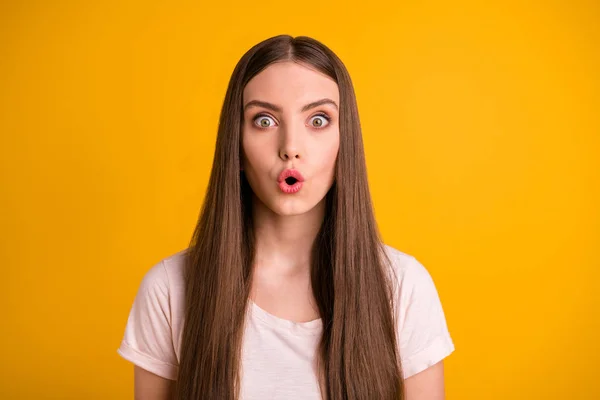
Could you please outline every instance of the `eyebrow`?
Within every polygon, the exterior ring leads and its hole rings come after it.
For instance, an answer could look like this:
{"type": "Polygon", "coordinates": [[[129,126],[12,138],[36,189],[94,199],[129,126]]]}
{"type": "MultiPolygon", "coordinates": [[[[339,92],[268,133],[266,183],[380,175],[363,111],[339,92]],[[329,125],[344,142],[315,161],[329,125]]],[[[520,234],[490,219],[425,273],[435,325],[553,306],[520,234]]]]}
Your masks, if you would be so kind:
{"type": "MultiPolygon", "coordinates": [[[[244,106],[244,111],[251,107],[256,106],[263,107],[271,110],[277,112],[281,112],[282,108],[278,106],[268,102],[257,100],[253,100],[249,102],[244,106]]],[[[324,104],[328,104],[333,105],[338,110],[338,106],[332,99],[324,98],[310,103],[302,107],[300,111],[303,112],[308,110],[319,106],[324,104]]]]}

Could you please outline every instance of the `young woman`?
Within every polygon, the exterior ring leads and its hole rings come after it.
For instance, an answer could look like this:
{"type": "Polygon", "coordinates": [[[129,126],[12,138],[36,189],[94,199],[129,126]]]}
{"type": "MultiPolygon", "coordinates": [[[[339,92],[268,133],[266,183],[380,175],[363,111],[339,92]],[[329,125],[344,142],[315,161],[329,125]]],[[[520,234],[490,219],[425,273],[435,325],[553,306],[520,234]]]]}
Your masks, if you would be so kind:
{"type": "Polygon", "coordinates": [[[315,39],[282,35],[265,40],[249,50],[238,63],[231,77],[222,109],[211,176],[200,217],[189,247],[160,261],[145,274],[130,313],[119,354],[135,364],[134,384],[136,399],[246,399],[415,400],[444,399],[443,359],[454,350],[436,288],[427,270],[413,257],[382,243],[376,225],[369,192],[358,111],[350,77],[339,57],[315,39]]]}

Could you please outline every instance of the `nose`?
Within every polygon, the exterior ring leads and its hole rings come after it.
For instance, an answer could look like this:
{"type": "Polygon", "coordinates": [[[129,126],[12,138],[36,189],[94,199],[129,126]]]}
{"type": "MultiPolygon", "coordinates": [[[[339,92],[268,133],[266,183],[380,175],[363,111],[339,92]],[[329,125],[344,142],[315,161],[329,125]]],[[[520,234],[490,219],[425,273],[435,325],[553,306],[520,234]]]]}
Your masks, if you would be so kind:
{"type": "Polygon", "coordinates": [[[291,150],[293,151],[289,151],[284,150],[280,151],[280,158],[285,161],[292,159],[298,159],[300,158],[300,154],[298,152],[291,150]]]}
{"type": "Polygon", "coordinates": [[[300,130],[291,129],[290,127],[284,128],[280,129],[281,135],[281,145],[279,150],[279,154],[280,158],[284,161],[295,159],[299,159],[301,156],[299,148],[299,142],[301,133],[302,134],[300,130]]]}

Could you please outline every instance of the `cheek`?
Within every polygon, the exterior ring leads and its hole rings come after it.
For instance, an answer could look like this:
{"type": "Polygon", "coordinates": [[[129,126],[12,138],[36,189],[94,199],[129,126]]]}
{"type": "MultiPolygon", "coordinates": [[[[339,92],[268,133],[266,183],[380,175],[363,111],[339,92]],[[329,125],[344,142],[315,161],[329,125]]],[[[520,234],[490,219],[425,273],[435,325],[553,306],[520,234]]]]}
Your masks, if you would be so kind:
{"type": "Polygon", "coordinates": [[[254,165],[262,159],[261,155],[264,155],[266,144],[261,142],[260,140],[256,140],[256,138],[250,138],[244,135],[242,139],[242,144],[243,156],[246,162],[250,164],[249,166],[254,165]]]}
{"type": "Polygon", "coordinates": [[[339,135],[333,138],[332,140],[327,143],[320,146],[318,150],[319,154],[318,155],[322,169],[328,171],[334,168],[338,153],[339,149],[339,135]]]}
{"type": "Polygon", "coordinates": [[[242,147],[243,151],[242,158],[243,167],[245,171],[245,174],[254,191],[261,191],[260,187],[269,184],[273,160],[271,155],[273,152],[268,143],[252,138],[251,140],[245,139],[242,140],[242,147]]]}

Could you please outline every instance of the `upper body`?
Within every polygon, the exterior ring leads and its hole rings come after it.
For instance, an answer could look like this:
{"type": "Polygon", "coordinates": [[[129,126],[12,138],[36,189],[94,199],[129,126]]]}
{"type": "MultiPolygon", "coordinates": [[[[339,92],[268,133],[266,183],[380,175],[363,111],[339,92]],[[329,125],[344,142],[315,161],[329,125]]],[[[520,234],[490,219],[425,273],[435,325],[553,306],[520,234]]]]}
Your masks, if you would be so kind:
{"type": "MultiPolygon", "coordinates": [[[[242,354],[242,382],[241,399],[249,400],[270,399],[320,399],[312,364],[314,360],[315,348],[322,326],[320,319],[298,322],[278,317],[251,300],[242,354]]],[[[417,259],[390,246],[386,246],[397,280],[397,335],[408,400],[440,398],[440,388],[434,389],[442,371],[441,363],[454,349],[438,294],[430,274],[417,259]],[[435,390],[437,394],[429,395],[423,390],[435,390]],[[425,382],[420,382],[422,376],[425,382]]],[[[172,386],[177,374],[180,355],[184,300],[183,263],[185,250],[161,260],[145,274],[130,312],[124,337],[118,350],[119,354],[145,371],[137,371],[139,384],[155,381],[155,385],[172,386]]],[[[168,399],[168,390],[157,391],[157,387],[153,386],[152,393],[145,396],[138,393],[139,400],[168,399]]]]}
{"type": "MultiPolygon", "coordinates": [[[[364,398],[374,391],[393,397],[400,392],[399,376],[387,347],[396,333],[407,400],[431,400],[444,398],[442,359],[454,350],[440,301],[430,275],[414,257],[385,246],[395,274],[396,327],[390,323],[389,309],[384,309],[382,266],[376,261],[374,243],[379,242],[368,186],[361,132],[354,92],[347,70],[333,52],[312,38],[281,35],[261,42],[246,53],[235,67],[223,105],[211,178],[199,224],[194,249],[195,268],[189,282],[183,282],[183,252],[164,259],[148,272],[135,299],[119,354],[135,363],[135,397],[144,400],[168,398],[173,389],[173,380],[180,377],[179,394],[209,387],[214,398],[220,389],[232,387],[231,375],[213,376],[203,365],[214,365],[218,374],[235,360],[231,354],[240,349],[241,399],[320,399],[315,368],[316,347],[321,336],[333,344],[324,356],[335,365],[347,365],[345,371],[331,370],[327,382],[336,386],[337,398],[354,393],[364,398]],[[251,270],[246,325],[232,327],[243,333],[241,347],[223,356],[212,352],[205,359],[195,359],[197,369],[183,367],[178,377],[179,360],[192,355],[180,350],[199,343],[182,343],[184,286],[191,282],[197,290],[212,288],[192,300],[210,308],[210,323],[204,324],[195,319],[188,327],[196,332],[229,323],[218,310],[219,304],[234,302],[242,295],[226,284],[231,277],[238,282],[248,266],[251,270]],[[222,264],[215,265],[201,246],[214,242],[222,264]],[[249,266],[239,247],[253,245],[249,266]],[[324,332],[318,305],[332,324],[324,332]],[[252,230],[252,241],[239,239],[252,230]],[[366,353],[360,344],[374,346],[366,353]],[[225,279],[214,279],[220,273],[227,274],[225,279]],[[205,286],[204,277],[214,280],[205,286]],[[313,293],[320,293],[320,305],[313,293]],[[366,332],[360,338],[352,332],[366,332]],[[339,313],[332,312],[334,302],[339,313]]],[[[211,352],[216,344],[230,346],[229,336],[220,335],[200,344],[211,352]]]]}

